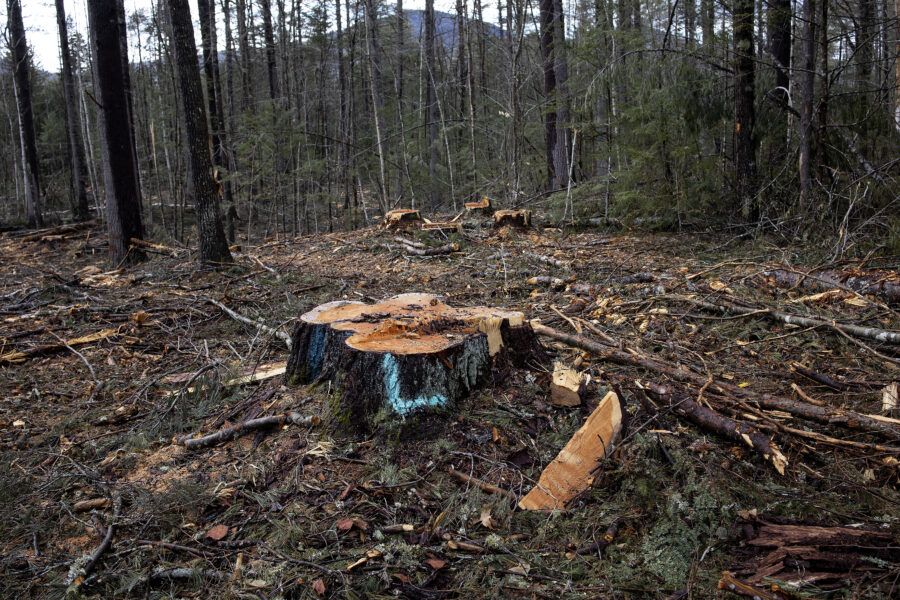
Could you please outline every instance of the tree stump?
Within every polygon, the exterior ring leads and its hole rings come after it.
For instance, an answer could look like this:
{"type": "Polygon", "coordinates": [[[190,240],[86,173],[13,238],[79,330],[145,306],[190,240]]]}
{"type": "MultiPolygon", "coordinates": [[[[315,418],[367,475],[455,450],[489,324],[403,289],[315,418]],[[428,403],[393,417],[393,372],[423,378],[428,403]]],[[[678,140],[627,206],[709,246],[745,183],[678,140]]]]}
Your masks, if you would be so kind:
{"type": "Polygon", "coordinates": [[[410,209],[396,209],[387,212],[381,225],[384,229],[406,229],[414,226],[423,220],[418,210],[410,209]]]}
{"type": "Polygon", "coordinates": [[[522,229],[530,228],[532,212],[529,210],[500,210],[493,213],[494,223],[494,228],[498,229],[505,226],[522,229]]]}
{"type": "Polygon", "coordinates": [[[286,380],[293,384],[330,382],[337,394],[335,408],[339,420],[360,430],[370,430],[403,422],[413,415],[451,408],[455,402],[482,384],[492,369],[546,361],[546,355],[523,313],[485,307],[452,308],[436,296],[415,293],[400,295],[373,305],[350,301],[336,301],[319,306],[301,316],[292,337],[292,348],[286,371],[286,380]]]}
{"type": "Polygon", "coordinates": [[[492,203],[488,197],[484,196],[480,202],[470,202],[464,204],[465,212],[473,214],[491,215],[493,211],[492,203]]]}
{"type": "Polygon", "coordinates": [[[459,233],[463,232],[462,224],[458,222],[434,222],[426,220],[420,228],[424,231],[428,231],[446,234],[459,233]]]}

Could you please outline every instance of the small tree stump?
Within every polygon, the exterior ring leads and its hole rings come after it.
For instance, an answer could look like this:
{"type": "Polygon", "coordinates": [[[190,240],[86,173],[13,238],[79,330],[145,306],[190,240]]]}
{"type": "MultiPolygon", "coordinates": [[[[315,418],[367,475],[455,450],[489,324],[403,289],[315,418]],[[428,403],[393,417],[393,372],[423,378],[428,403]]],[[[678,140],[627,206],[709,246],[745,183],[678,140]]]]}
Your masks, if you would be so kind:
{"type": "Polygon", "coordinates": [[[422,221],[422,218],[419,211],[414,209],[396,209],[387,212],[381,225],[384,229],[406,229],[414,226],[422,221]]]}
{"type": "Polygon", "coordinates": [[[546,356],[523,313],[483,307],[456,308],[429,294],[403,294],[373,305],[344,301],[331,302],[317,307],[301,316],[292,338],[292,348],[286,371],[288,383],[331,382],[338,395],[335,407],[340,420],[358,429],[368,430],[393,423],[401,423],[413,414],[448,408],[481,384],[498,362],[522,366],[529,362],[545,362],[546,356]]]}
{"type": "Polygon", "coordinates": [[[522,229],[530,228],[532,212],[529,210],[500,210],[493,213],[494,223],[494,228],[500,228],[506,226],[522,229]]]}
{"type": "Polygon", "coordinates": [[[464,207],[467,213],[488,215],[492,214],[493,210],[492,204],[490,200],[486,195],[478,202],[473,202],[465,203],[464,207]]]}

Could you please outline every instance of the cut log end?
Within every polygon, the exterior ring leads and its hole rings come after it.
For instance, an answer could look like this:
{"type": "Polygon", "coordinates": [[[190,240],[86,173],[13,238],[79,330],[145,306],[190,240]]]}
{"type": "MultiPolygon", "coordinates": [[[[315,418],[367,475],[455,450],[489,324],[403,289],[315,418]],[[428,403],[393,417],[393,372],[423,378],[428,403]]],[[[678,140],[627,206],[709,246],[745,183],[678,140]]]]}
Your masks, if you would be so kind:
{"type": "Polygon", "coordinates": [[[590,380],[590,376],[579,372],[572,368],[567,366],[562,363],[555,363],[550,387],[551,393],[551,400],[554,405],[570,407],[580,405],[586,393],[588,384],[590,380]]]}
{"type": "Polygon", "coordinates": [[[482,383],[497,360],[508,360],[514,365],[543,357],[542,350],[522,313],[484,307],[451,307],[437,297],[426,294],[403,294],[373,305],[340,301],[321,305],[301,316],[293,337],[292,351],[285,376],[290,383],[329,382],[339,391],[338,416],[358,429],[370,429],[384,422],[402,421],[411,414],[430,409],[448,408],[482,383]]]}
{"type": "Polygon", "coordinates": [[[504,227],[510,227],[522,229],[526,229],[531,227],[532,212],[529,210],[500,210],[493,213],[494,224],[494,228],[497,229],[504,227]]]}

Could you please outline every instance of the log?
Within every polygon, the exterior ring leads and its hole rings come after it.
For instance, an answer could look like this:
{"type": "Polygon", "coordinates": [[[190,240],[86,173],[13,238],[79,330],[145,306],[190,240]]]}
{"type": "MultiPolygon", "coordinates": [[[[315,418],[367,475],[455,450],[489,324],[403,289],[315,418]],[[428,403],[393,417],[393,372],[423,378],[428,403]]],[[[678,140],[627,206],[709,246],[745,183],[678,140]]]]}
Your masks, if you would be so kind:
{"type": "Polygon", "coordinates": [[[760,274],[779,287],[801,287],[814,290],[828,290],[836,287],[849,289],[860,294],[872,295],[892,304],[900,303],[900,279],[895,271],[884,271],[870,270],[866,271],[816,270],[807,273],[781,265],[773,265],[760,274]]]}
{"type": "Polygon", "coordinates": [[[188,438],[181,441],[187,449],[195,449],[209,447],[242,436],[249,432],[278,427],[288,423],[303,426],[316,425],[319,421],[319,417],[315,415],[301,415],[295,412],[290,412],[280,415],[251,419],[209,435],[196,438],[188,438]]]}
{"type": "Polygon", "coordinates": [[[450,409],[457,401],[481,385],[493,368],[507,363],[517,367],[546,362],[546,355],[522,313],[484,307],[454,308],[435,296],[414,293],[396,296],[373,305],[352,301],[337,301],[319,306],[301,316],[294,331],[285,379],[288,384],[330,382],[339,395],[334,404],[338,420],[359,430],[368,430],[403,422],[414,415],[450,409]]]}
{"type": "Polygon", "coordinates": [[[571,407],[580,405],[587,391],[587,385],[590,380],[590,376],[580,372],[560,362],[555,362],[550,388],[552,405],[571,407]]]}
{"type": "Polygon", "coordinates": [[[422,221],[422,219],[419,211],[414,209],[396,209],[387,212],[380,226],[385,229],[406,229],[416,225],[422,221]]]}
{"type": "Polygon", "coordinates": [[[25,360],[39,356],[43,356],[68,349],[72,347],[83,345],[104,340],[117,335],[116,331],[111,329],[106,329],[96,333],[51,344],[42,345],[22,351],[7,353],[0,356],[0,365],[19,363],[26,361],[25,360]]]}
{"type": "Polygon", "coordinates": [[[404,250],[409,254],[421,256],[436,256],[450,254],[459,251],[459,245],[455,243],[451,243],[439,247],[429,248],[423,248],[406,245],[403,246],[404,250]]]}
{"type": "Polygon", "coordinates": [[[500,210],[493,213],[494,224],[494,228],[500,228],[506,226],[522,229],[530,228],[532,213],[530,210],[500,210]]]}
{"type": "Polygon", "coordinates": [[[537,485],[519,502],[519,507],[526,510],[563,510],[578,495],[593,483],[593,473],[597,461],[609,455],[613,450],[622,428],[622,409],[617,395],[610,391],[601,401],[598,406],[552,462],[542,472],[537,485]]]}
{"type": "Polygon", "coordinates": [[[652,383],[646,383],[642,385],[655,397],[668,403],[676,413],[682,416],[702,429],[740,444],[745,444],[771,463],[778,472],[783,475],[788,461],[777,445],[767,436],[746,423],[735,420],[725,416],[712,409],[701,405],[685,394],[673,392],[670,388],[652,383]]]}

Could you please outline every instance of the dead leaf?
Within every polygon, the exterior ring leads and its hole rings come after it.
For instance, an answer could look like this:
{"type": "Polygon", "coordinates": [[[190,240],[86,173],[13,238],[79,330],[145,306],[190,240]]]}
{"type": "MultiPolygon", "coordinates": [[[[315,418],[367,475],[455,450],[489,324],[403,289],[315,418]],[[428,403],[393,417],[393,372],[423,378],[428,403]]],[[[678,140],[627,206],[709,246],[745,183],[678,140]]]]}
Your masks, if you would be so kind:
{"type": "Polygon", "coordinates": [[[395,573],[393,576],[403,583],[408,585],[411,581],[409,577],[402,573],[395,573]]]}
{"type": "Polygon", "coordinates": [[[438,570],[447,565],[446,561],[434,558],[431,558],[424,561],[435,570],[438,570]]]}
{"type": "Polygon", "coordinates": [[[325,584],[321,578],[315,580],[312,584],[313,590],[320,596],[324,596],[326,591],[325,584]]]}
{"type": "Polygon", "coordinates": [[[215,541],[219,541],[229,534],[229,527],[225,525],[216,525],[207,532],[206,537],[215,541]]]}
{"type": "Polygon", "coordinates": [[[496,522],[492,518],[490,508],[489,506],[484,506],[481,511],[479,520],[482,526],[492,530],[496,526],[496,522]]]}
{"type": "Polygon", "coordinates": [[[139,326],[143,326],[145,322],[146,322],[150,319],[151,315],[144,311],[139,311],[131,315],[130,319],[139,326]]]}
{"type": "Polygon", "coordinates": [[[345,517],[338,520],[336,525],[339,531],[348,531],[353,528],[354,523],[352,518],[345,517]]]}

